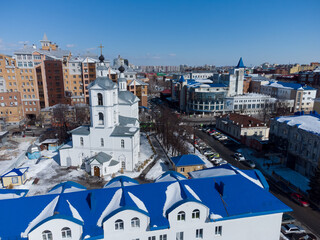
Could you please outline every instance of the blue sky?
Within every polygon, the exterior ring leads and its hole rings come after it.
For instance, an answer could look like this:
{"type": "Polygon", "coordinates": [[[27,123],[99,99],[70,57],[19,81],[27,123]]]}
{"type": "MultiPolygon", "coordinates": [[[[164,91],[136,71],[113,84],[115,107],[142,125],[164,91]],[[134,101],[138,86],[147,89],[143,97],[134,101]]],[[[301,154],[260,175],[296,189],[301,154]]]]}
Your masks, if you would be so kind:
{"type": "Polygon", "coordinates": [[[320,61],[320,0],[198,0],[191,1],[165,0],[143,0],[99,1],[95,0],[87,1],[19,1],[11,0],[1,2],[0,41],[0,53],[12,54],[13,50],[21,47],[24,42],[40,44],[44,31],[50,40],[57,43],[61,48],[70,50],[75,54],[89,52],[99,54],[98,46],[101,42],[104,46],[104,55],[111,60],[119,54],[134,64],[139,65],[174,65],[185,64],[192,65],[213,64],[217,66],[226,65],[235,65],[241,55],[246,66],[255,65],[265,62],[276,63],[309,63],[313,61],[320,61]]]}

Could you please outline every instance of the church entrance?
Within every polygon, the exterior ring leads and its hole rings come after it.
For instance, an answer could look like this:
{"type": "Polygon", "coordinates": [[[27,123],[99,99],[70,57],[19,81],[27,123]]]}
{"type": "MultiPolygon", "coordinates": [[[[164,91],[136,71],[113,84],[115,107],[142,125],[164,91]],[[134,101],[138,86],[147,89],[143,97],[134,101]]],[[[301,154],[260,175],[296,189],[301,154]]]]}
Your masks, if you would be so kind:
{"type": "Polygon", "coordinates": [[[100,177],[100,168],[97,166],[95,166],[94,169],[94,176],[96,176],[100,177]]]}

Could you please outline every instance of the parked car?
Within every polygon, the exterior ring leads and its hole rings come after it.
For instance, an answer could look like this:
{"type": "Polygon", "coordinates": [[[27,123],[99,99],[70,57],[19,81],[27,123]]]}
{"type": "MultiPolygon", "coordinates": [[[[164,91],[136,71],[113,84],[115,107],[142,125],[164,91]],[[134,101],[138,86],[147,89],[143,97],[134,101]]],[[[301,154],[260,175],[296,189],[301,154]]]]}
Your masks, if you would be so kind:
{"type": "Polygon", "coordinates": [[[218,139],[219,141],[223,141],[228,139],[229,138],[225,135],[221,134],[219,138],[218,139]]]}
{"type": "Polygon", "coordinates": [[[240,153],[237,152],[234,154],[235,160],[240,161],[244,161],[245,159],[245,157],[240,153]]]}
{"type": "Polygon", "coordinates": [[[282,217],[282,224],[291,224],[295,222],[295,217],[294,219],[291,215],[284,213],[282,217]]]}
{"type": "Polygon", "coordinates": [[[301,194],[297,193],[291,193],[291,195],[290,195],[292,199],[300,205],[305,207],[309,207],[310,204],[309,203],[301,194]]]}
{"type": "Polygon", "coordinates": [[[247,160],[242,161],[243,164],[251,168],[255,168],[256,167],[255,163],[251,160],[245,159],[247,160]]]}
{"type": "Polygon", "coordinates": [[[286,234],[299,233],[304,233],[305,231],[302,227],[292,224],[286,224],[281,226],[281,231],[282,233],[288,235],[286,234]]]}
{"type": "Polygon", "coordinates": [[[292,234],[291,239],[294,240],[317,240],[317,237],[314,235],[310,233],[300,233],[296,234],[292,234]]]}
{"type": "Polygon", "coordinates": [[[229,163],[227,161],[222,159],[222,161],[221,161],[216,165],[220,166],[224,164],[225,164],[229,163]]]}

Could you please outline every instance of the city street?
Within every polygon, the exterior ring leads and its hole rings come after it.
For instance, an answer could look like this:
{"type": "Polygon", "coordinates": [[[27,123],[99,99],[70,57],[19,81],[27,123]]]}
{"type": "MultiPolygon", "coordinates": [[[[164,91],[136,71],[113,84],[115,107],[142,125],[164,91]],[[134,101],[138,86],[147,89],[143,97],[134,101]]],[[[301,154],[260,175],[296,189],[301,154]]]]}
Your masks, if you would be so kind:
{"type": "MultiPolygon", "coordinates": [[[[289,198],[289,196],[285,196],[285,194],[281,193],[275,188],[267,177],[266,177],[270,186],[270,192],[287,205],[294,210],[290,214],[294,217],[311,231],[319,237],[320,237],[320,212],[309,207],[302,207],[298,205],[289,198]]],[[[220,142],[209,135],[199,130],[195,130],[196,136],[203,140],[216,151],[220,154],[220,156],[234,166],[240,169],[250,169],[234,159],[233,157],[234,151],[233,151],[226,147],[220,142]]]]}

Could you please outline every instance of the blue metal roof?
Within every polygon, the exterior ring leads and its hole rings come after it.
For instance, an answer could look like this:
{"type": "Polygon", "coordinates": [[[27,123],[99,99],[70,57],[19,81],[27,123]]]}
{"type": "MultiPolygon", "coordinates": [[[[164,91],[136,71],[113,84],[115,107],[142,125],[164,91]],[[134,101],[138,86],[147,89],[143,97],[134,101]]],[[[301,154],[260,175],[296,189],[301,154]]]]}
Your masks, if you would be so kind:
{"type": "Polygon", "coordinates": [[[77,210],[83,221],[83,236],[90,235],[92,238],[103,235],[103,228],[97,225],[98,220],[102,217],[102,214],[111,201],[114,201],[115,194],[119,194],[120,207],[113,209],[111,214],[127,209],[133,209],[144,213],[150,217],[150,230],[162,229],[170,227],[167,217],[163,214],[165,202],[171,197],[167,197],[168,189],[174,184],[181,196],[180,200],[173,203],[167,212],[171,210],[172,206],[176,206],[187,201],[193,201],[198,202],[208,207],[210,215],[212,213],[222,216],[215,221],[221,221],[229,219],[291,211],[292,210],[271,194],[241,175],[236,175],[194,179],[169,182],[163,182],[108,188],[88,190],[69,193],[44,195],[5,200],[1,200],[0,211],[4,217],[0,217],[0,237],[4,239],[21,239],[21,233],[26,230],[30,222],[37,218],[46,207],[53,202],[57,201],[54,210],[56,213],[48,218],[63,218],[82,224],[74,215],[70,205],[77,210]],[[143,211],[137,200],[138,199],[143,203],[148,213],[143,211]],[[16,217],[22,214],[23,212],[23,217],[16,217]]]}
{"type": "Polygon", "coordinates": [[[171,160],[175,165],[176,166],[184,166],[199,165],[203,165],[205,164],[198,156],[190,154],[186,155],[181,155],[176,157],[172,157],[171,160]]]}
{"type": "Polygon", "coordinates": [[[60,188],[61,188],[59,192],[59,193],[63,193],[67,191],[68,193],[68,189],[72,189],[87,190],[85,189],[87,188],[82,185],[78,183],[71,181],[65,181],[67,182],[63,182],[59,184],[58,184],[52,188],[49,192],[49,193],[59,189],[60,188]]]}
{"type": "Polygon", "coordinates": [[[186,82],[186,81],[183,76],[182,74],[179,80],[180,84],[182,82],[186,82]]]}
{"type": "MultiPolygon", "coordinates": [[[[278,81],[275,83],[282,85],[282,86],[291,88],[296,90],[300,88],[303,88],[303,90],[315,90],[315,88],[313,88],[304,84],[300,84],[296,83],[284,82],[278,81]]],[[[269,82],[269,86],[270,85],[276,82],[274,82],[270,81],[272,82],[269,82]]]]}
{"type": "Polygon", "coordinates": [[[0,188],[0,200],[3,199],[16,198],[21,197],[25,197],[29,190],[27,189],[4,189],[0,188]]]}
{"type": "Polygon", "coordinates": [[[113,187],[120,187],[132,185],[136,185],[139,184],[137,180],[131,178],[126,176],[119,176],[112,179],[106,184],[105,183],[104,188],[113,187]]]}
{"type": "Polygon", "coordinates": [[[240,57],[239,61],[236,67],[237,68],[245,68],[244,64],[243,63],[242,57],[240,57]]]}
{"type": "Polygon", "coordinates": [[[181,180],[186,179],[186,177],[180,173],[179,173],[175,171],[168,171],[164,173],[155,180],[155,182],[169,181],[173,181],[177,180],[177,181],[181,180]]]}

